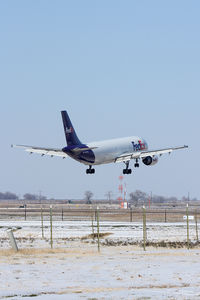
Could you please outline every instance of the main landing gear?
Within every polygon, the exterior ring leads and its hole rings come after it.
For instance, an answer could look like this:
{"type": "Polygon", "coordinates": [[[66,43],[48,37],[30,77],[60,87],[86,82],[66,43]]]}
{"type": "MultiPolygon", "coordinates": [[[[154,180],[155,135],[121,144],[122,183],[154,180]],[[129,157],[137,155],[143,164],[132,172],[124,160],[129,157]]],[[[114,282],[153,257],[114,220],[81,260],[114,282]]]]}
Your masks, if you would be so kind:
{"type": "MultiPolygon", "coordinates": [[[[123,174],[131,174],[132,172],[131,168],[130,170],[129,167],[129,161],[123,163],[127,164],[126,165],[126,167],[127,168],[123,169],[123,174]]],[[[139,166],[138,159],[136,159],[136,161],[134,165],[135,168],[138,168],[139,166]]]]}
{"type": "Polygon", "coordinates": [[[89,169],[86,169],[86,174],[94,174],[95,173],[95,169],[93,168],[91,167],[93,166],[89,166],[89,169]]]}
{"type": "Polygon", "coordinates": [[[129,161],[124,163],[126,164],[126,167],[124,170],[123,168],[123,174],[131,174],[132,173],[132,169],[129,169],[129,161]]]}
{"type": "Polygon", "coordinates": [[[135,168],[139,168],[138,158],[137,160],[136,158],[136,163],[134,165],[135,168]]]}

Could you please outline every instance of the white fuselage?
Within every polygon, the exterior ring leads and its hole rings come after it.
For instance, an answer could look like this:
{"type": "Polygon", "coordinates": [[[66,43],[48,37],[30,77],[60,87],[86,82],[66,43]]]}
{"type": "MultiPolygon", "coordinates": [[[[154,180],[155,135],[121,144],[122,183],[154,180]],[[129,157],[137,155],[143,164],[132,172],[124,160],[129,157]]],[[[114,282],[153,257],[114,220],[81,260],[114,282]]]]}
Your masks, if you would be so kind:
{"type": "Polygon", "coordinates": [[[145,140],[142,138],[135,136],[131,136],[133,137],[129,137],[114,139],[102,141],[89,143],[87,145],[88,147],[93,148],[97,147],[96,149],[92,150],[95,156],[95,162],[91,165],[96,165],[110,163],[115,162],[116,158],[122,155],[132,153],[133,151],[137,152],[138,151],[147,150],[148,146],[145,140]]]}

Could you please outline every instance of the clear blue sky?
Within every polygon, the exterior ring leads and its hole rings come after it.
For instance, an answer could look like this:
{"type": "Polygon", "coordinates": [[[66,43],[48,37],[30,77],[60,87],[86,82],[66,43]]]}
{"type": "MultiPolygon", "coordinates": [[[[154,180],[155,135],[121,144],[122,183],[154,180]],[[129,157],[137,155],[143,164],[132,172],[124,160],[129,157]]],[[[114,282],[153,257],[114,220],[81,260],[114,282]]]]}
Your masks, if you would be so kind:
{"type": "Polygon", "coordinates": [[[1,118],[0,192],[12,191],[22,195],[26,192],[36,193],[40,190],[49,197],[64,198],[81,198],[86,190],[91,190],[98,199],[103,198],[105,193],[111,190],[117,198],[118,178],[124,166],[123,164],[97,166],[95,176],[86,176],[84,166],[70,159],[63,160],[59,158],[41,157],[37,155],[31,156],[22,150],[9,148],[11,143],[54,147],[62,147],[66,144],[59,110],[67,109],[80,138],[84,142],[134,135],[143,136],[147,141],[150,148],[156,148],[188,144],[190,149],[163,156],[155,167],[147,167],[143,165],[130,176],[126,176],[128,192],[138,189],[156,194],[182,196],[190,192],[191,196],[200,198],[199,179],[200,162],[199,157],[200,142],[199,137],[200,91],[200,1],[115,1],[24,1],[1,0],[0,5],[0,84],[1,118]]]}

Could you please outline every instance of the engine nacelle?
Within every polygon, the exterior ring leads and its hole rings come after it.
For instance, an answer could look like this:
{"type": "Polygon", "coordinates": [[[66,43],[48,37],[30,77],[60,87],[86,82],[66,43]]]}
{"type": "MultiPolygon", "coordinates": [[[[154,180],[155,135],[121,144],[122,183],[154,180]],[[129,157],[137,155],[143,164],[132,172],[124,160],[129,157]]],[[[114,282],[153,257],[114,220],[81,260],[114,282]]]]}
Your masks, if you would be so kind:
{"type": "Polygon", "coordinates": [[[158,156],[154,155],[155,156],[148,156],[142,159],[142,161],[145,165],[150,166],[155,165],[158,161],[158,156]]]}

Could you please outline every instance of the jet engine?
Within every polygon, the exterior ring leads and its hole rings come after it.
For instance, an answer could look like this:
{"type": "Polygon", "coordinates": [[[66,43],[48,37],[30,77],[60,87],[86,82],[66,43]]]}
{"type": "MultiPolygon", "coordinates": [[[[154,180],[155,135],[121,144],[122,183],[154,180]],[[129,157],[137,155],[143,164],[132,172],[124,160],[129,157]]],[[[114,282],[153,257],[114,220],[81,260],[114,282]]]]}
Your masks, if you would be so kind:
{"type": "Polygon", "coordinates": [[[148,156],[142,159],[142,161],[145,165],[150,166],[155,165],[158,161],[158,156],[154,155],[155,156],[148,156]]]}

